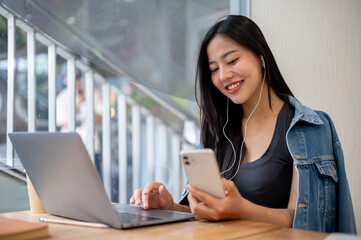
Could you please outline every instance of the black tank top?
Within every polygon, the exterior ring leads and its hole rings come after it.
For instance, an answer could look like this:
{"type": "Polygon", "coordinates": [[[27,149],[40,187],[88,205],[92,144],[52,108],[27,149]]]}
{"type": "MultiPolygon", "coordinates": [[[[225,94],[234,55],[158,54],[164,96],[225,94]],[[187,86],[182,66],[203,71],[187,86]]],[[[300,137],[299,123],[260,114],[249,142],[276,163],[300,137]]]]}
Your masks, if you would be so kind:
{"type": "Polygon", "coordinates": [[[239,170],[234,179],[235,184],[243,197],[256,204],[273,208],[287,208],[289,199],[292,179],[293,167],[293,161],[288,149],[286,142],[286,134],[294,115],[294,108],[286,102],[278,115],[274,133],[270,145],[262,157],[252,162],[246,163],[241,163],[239,170]]]}

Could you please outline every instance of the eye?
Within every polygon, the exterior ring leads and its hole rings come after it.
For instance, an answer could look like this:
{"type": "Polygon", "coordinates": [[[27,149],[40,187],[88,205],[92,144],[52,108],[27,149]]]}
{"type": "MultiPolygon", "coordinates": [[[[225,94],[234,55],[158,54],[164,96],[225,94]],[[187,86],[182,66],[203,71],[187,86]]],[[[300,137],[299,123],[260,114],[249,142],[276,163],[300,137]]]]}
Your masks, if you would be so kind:
{"type": "Polygon", "coordinates": [[[211,73],[213,73],[217,71],[219,69],[217,68],[213,69],[210,69],[211,73]]]}
{"type": "Polygon", "coordinates": [[[232,64],[236,63],[239,58],[236,58],[234,59],[229,62],[228,61],[228,65],[232,65],[232,64]]]}

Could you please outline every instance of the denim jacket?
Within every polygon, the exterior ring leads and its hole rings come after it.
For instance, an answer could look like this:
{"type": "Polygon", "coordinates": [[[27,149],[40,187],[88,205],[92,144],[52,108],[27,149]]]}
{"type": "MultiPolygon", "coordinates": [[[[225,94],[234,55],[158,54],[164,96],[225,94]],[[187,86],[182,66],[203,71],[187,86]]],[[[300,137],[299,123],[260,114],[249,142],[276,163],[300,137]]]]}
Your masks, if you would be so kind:
{"type": "MultiPolygon", "coordinates": [[[[331,119],[326,113],[319,111],[314,111],[309,108],[304,106],[292,96],[284,95],[283,100],[291,104],[295,109],[295,115],[286,134],[286,138],[287,146],[292,157],[298,173],[298,189],[297,191],[298,197],[293,222],[293,228],[318,231],[323,232],[334,232],[357,233],[352,201],[345,169],[343,153],[336,131],[331,119]]],[[[180,200],[181,204],[185,202],[188,192],[184,191],[180,200]]]]}
{"type": "Polygon", "coordinates": [[[293,158],[298,174],[298,196],[293,223],[294,228],[327,232],[339,232],[356,233],[356,226],[351,196],[345,169],[343,153],[335,128],[331,119],[326,113],[319,111],[314,111],[304,106],[294,98],[290,96],[284,96],[283,100],[290,103],[295,109],[295,115],[292,121],[286,136],[286,140],[290,154],[293,158]]]}

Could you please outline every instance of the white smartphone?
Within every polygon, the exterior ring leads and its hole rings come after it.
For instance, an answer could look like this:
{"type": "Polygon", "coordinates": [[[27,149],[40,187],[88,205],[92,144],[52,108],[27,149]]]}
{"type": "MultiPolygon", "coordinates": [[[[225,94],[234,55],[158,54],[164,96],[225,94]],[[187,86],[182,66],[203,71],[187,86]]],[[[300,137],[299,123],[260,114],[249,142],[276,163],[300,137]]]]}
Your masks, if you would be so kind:
{"type": "Polygon", "coordinates": [[[187,150],[181,151],[180,155],[180,159],[182,163],[190,184],[191,186],[203,191],[219,199],[225,198],[225,193],[221,181],[220,173],[216,159],[215,152],[211,149],[197,149],[195,150],[187,150]]]}

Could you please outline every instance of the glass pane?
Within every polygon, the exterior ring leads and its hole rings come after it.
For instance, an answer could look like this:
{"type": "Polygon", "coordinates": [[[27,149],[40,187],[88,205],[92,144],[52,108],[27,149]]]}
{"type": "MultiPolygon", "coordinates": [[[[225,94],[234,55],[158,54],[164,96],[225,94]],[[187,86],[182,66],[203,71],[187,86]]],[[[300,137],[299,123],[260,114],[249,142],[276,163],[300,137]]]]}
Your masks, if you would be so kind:
{"type": "Polygon", "coordinates": [[[47,47],[43,45],[36,41],[36,50],[35,63],[36,85],[36,123],[35,121],[36,127],[36,131],[48,131],[48,51],[47,47]]]}
{"type": "MultiPolygon", "coordinates": [[[[24,210],[29,209],[29,204],[25,176],[22,165],[16,155],[14,158],[14,168],[10,167],[6,165],[6,160],[7,108],[7,89],[8,85],[7,74],[8,63],[7,58],[7,53],[8,49],[7,45],[8,41],[7,28],[7,19],[1,16],[0,17],[0,197],[0,213],[4,212],[24,210]]],[[[26,66],[24,69],[24,61],[26,64],[26,34],[18,28],[16,28],[16,45],[15,68],[15,107],[14,118],[14,129],[25,130],[27,129],[27,113],[26,104],[27,100],[24,96],[23,92],[26,87],[26,66]]]]}
{"type": "Polygon", "coordinates": [[[1,16],[0,17],[0,162],[6,163],[6,137],[7,115],[7,50],[8,52],[7,43],[7,19],[1,16]]]}
{"type": "MultiPolygon", "coordinates": [[[[27,37],[26,33],[17,27],[16,32],[15,65],[15,92],[14,99],[15,97],[14,108],[14,131],[28,131],[28,114],[27,103],[28,105],[27,90],[28,86],[27,79],[27,37]]],[[[15,151],[14,164],[14,168],[23,170],[23,167],[15,151]]]]}
{"type": "Polygon", "coordinates": [[[93,0],[85,1],[81,0],[67,1],[59,0],[45,1],[41,0],[27,1],[4,0],[3,3],[50,36],[66,46],[76,53],[88,59],[100,67],[114,73],[118,76],[127,75],[137,82],[158,91],[174,96],[190,99],[194,99],[194,77],[195,61],[200,41],[205,32],[219,17],[228,14],[229,1],[207,0],[143,0],[103,1],[93,0]]]}

